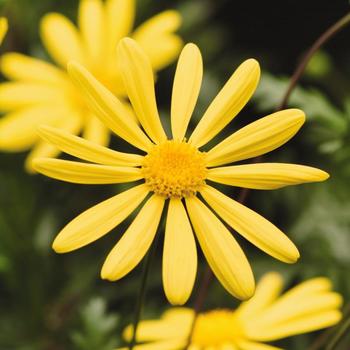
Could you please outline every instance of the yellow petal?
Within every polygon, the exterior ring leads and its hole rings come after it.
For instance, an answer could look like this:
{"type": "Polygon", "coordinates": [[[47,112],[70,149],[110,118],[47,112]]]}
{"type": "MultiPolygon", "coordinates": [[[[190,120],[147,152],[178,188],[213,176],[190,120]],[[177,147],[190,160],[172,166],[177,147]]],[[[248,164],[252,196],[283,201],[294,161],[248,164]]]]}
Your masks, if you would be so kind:
{"type": "Polygon", "coordinates": [[[92,67],[97,68],[106,54],[106,20],[104,10],[104,5],[101,0],[81,0],[79,4],[78,19],[79,27],[82,41],[89,59],[89,62],[92,67]]]}
{"type": "Polygon", "coordinates": [[[248,299],[253,295],[255,287],[254,284],[254,278],[249,263],[240,247],[231,234],[221,222],[200,200],[195,197],[185,199],[190,218],[203,252],[207,260],[213,271],[223,286],[234,296],[243,300],[248,299]]]}
{"type": "Polygon", "coordinates": [[[240,340],[237,345],[238,345],[239,350],[283,350],[282,348],[269,345],[261,343],[258,343],[250,341],[246,341],[240,340]]]}
{"type": "Polygon", "coordinates": [[[26,150],[31,147],[39,138],[36,129],[38,125],[43,123],[50,124],[56,124],[62,117],[67,115],[67,113],[72,113],[73,118],[76,114],[63,109],[56,105],[40,105],[24,109],[11,113],[0,119],[0,149],[6,151],[17,152],[26,150]]]}
{"type": "Polygon", "coordinates": [[[155,94],[153,73],[149,60],[146,55],[136,43],[136,42],[129,38],[125,38],[120,41],[117,52],[118,60],[126,90],[136,114],[141,124],[149,136],[155,143],[159,143],[165,140],[166,136],[163,128],[161,124],[157,108],[155,94]]]}
{"type": "Polygon", "coordinates": [[[253,317],[260,312],[261,312],[273,302],[278,297],[282,290],[283,286],[283,280],[281,275],[275,272],[271,272],[264,275],[256,286],[256,290],[254,296],[246,302],[241,303],[236,311],[236,315],[241,319],[243,319],[243,321],[250,322],[251,318],[249,317],[253,317]]]}
{"type": "Polygon", "coordinates": [[[244,127],[225,139],[207,153],[207,162],[208,166],[216,166],[254,157],[267,153],[279,147],[285,143],[295,135],[305,121],[305,115],[301,110],[295,109],[289,109],[277,112],[260,119],[244,127]]]}
{"type": "Polygon", "coordinates": [[[58,84],[63,85],[70,84],[68,77],[64,72],[53,65],[38,59],[33,58],[22,54],[16,53],[7,53],[2,56],[0,63],[2,73],[9,79],[20,80],[32,82],[39,82],[53,84],[57,86],[58,84]]]}
{"type": "Polygon", "coordinates": [[[74,60],[79,62],[84,65],[88,64],[86,59],[86,55],[80,35],[72,22],[61,14],[57,13],[49,13],[42,18],[40,25],[40,30],[41,38],[48,52],[55,61],[65,69],[68,62],[74,60]]]}
{"type": "Polygon", "coordinates": [[[86,102],[97,117],[114,132],[119,136],[131,144],[145,151],[151,146],[151,142],[135,122],[133,117],[125,106],[107,89],[100,83],[83,67],[76,63],[70,63],[68,66],[68,71],[71,77],[86,98],[86,102]]]}
{"type": "Polygon", "coordinates": [[[135,14],[135,0],[108,0],[105,2],[106,18],[107,32],[109,52],[114,53],[118,42],[120,39],[128,35],[131,30],[133,26],[135,14]]]}
{"type": "Polygon", "coordinates": [[[167,216],[163,256],[163,280],[164,290],[167,297],[171,304],[176,305],[183,305],[188,299],[192,291],[195,280],[197,269],[197,256],[196,245],[194,237],[188,217],[184,207],[180,199],[171,199],[169,205],[167,216]]]}
{"type": "Polygon", "coordinates": [[[73,183],[86,184],[101,184],[122,183],[134,181],[141,179],[143,177],[140,168],[125,167],[121,167],[105,165],[100,165],[83,163],[58,159],[42,158],[33,159],[32,166],[37,172],[56,179],[73,183]]]}
{"type": "MultiPolygon", "coordinates": [[[[25,164],[26,171],[30,173],[35,173],[35,169],[33,167],[32,163],[34,159],[39,158],[54,158],[60,154],[60,149],[53,144],[45,142],[46,141],[41,141],[36,144],[32,149],[26,159],[25,164]]],[[[82,124],[82,118],[67,118],[66,120],[62,120],[58,125],[58,126],[63,133],[73,133],[75,134],[80,132],[82,124]]]]}
{"type": "Polygon", "coordinates": [[[213,181],[233,186],[255,189],[260,189],[269,190],[276,189],[287,186],[311,182],[318,182],[326,180],[329,176],[327,173],[319,169],[307,166],[293,164],[275,163],[257,163],[255,164],[250,164],[215,168],[209,170],[207,178],[212,181],[213,181]]]}
{"type": "Polygon", "coordinates": [[[230,226],[253,244],[268,254],[286,263],[295,263],[300,256],[298,250],[290,239],[274,225],[264,218],[250,209],[228,197],[219,191],[209,186],[205,186],[200,192],[203,197],[218,215],[230,226]]]}
{"type": "Polygon", "coordinates": [[[179,12],[173,10],[169,10],[158,14],[146,21],[138,27],[132,35],[132,38],[138,42],[147,55],[150,60],[154,70],[160,70],[176,59],[183,45],[183,43],[180,37],[173,33],[180,27],[182,20],[179,12]]]}
{"type": "Polygon", "coordinates": [[[2,17],[0,19],[0,46],[6,33],[8,29],[8,23],[6,18],[2,17]]]}
{"type": "Polygon", "coordinates": [[[309,295],[314,295],[317,293],[330,291],[332,289],[332,285],[331,281],[327,278],[323,277],[316,277],[303,282],[294,287],[284,294],[283,298],[287,298],[290,300],[297,300],[301,297],[303,297],[309,295]]]}
{"type": "Polygon", "coordinates": [[[252,58],[242,63],[237,69],[210,105],[190,137],[190,142],[197,147],[203,146],[219,133],[240,111],[242,109],[253,94],[260,78],[260,70],[258,62],[252,58]]]}
{"type": "Polygon", "coordinates": [[[8,82],[0,84],[0,111],[9,111],[41,103],[43,104],[54,103],[64,103],[65,96],[60,86],[56,86],[45,84],[40,83],[24,82],[8,82]]]}
{"type": "Polygon", "coordinates": [[[108,146],[110,139],[110,131],[108,127],[103,123],[102,123],[100,119],[91,114],[86,122],[83,132],[83,138],[89,141],[105,147],[108,146]]]}
{"type": "Polygon", "coordinates": [[[181,141],[184,139],[189,122],[195,106],[196,104],[202,81],[203,69],[201,53],[196,45],[192,44],[187,44],[180,55],[175,75],[172,94],[171,109],[171,125],[173,138],[181,141]]]}
{"type": "Polygon", "coordinates": [[[130,272],[142,259],[148,250],[155,236],[158,227],[164,204],[165,199],[154,194],[145,204],[127,230],[109,254],[102,268],[101,274],[101,278],[113,281],[120,279],[130,272]]]}
{"type": "Polygon", "coordinates": [[[142,184],[125,191],[94,206],[81,214],[64,227],[55,239],[53,245],[53,249],[58,253],[63,253],[72,251],[88,244],[98,239],[112,230],[129,216],[142,202],[148,193],[147,187],[142,184]]]}
{"type": "Polygon", "coordinates": [[[46,126],[41,126],[39,129],[40,136],[57,147],[62,151],[76,157],[90,162],[107,165],[124,166],[137,166],[141,165],[142,159],[143,157],[138,155],[119,152],[101,146],[88,141],[80,137],[72,135],[62,130],[46,126]]]}
{"type": "Polygon", "coordinates": [[[277,327],[281,324],[285,324],[297,319],[301,320],[315,314],[326,312],[331,310],[335,310],[342,305],[342,298],[338,293],[332,292],[328,292],[324,293],[320,293],[310,296],[300,297],[298,300],[286,298],[279,299],[260,315],[257,315],[254,320],[260,327],[269,329],[272,328],[277,327]]]}
{"type": "Polygon", "coordinates": [[[342,316],[341,312],[337,310],[330,310],[323,312],[310,314],[308,317],[300,318],[295,319],[279,325],[275,325],[270,328],[263,328],[260,330],[252,330],[250,336],[255,339],[263,341],[271,341],[295,335],[315,331],[332,326],[336,324],[341,320],[342,316]]]}

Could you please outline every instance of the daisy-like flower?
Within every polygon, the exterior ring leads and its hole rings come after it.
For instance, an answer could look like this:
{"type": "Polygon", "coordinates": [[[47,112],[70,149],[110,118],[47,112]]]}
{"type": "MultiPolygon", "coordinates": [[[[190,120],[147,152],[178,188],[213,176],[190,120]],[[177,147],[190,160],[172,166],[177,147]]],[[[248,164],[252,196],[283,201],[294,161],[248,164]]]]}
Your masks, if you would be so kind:
{"type": "Polygon", "coordinates": [[[144,154],[127,154],[108,149],[51,127],[41,127],[41,136],[63,151],[91,163],[52,159],[35,159],[33,165],[38,172],[57,179],[82,184],[123,183],[141,179],[142,183],[95,206],[78,216],[61,231],[53,243],[53,248],[58,252],[68,252],[81,247],[99,238],[117,226],[145,200],[144,204],[134,220],[107,257],[101,272],[102,278],[114,281],[120,279],[132,270],[145,255],[155,236],[165,204],[168,199],[163,258],[163,283],[168,300],[174,304],[183,304],[188,298],[192,290],[197,270],[197,255],[193,229],[209,265],[223,286],[234,296],[240,299],[246,299],[252,296],[255,288],[253,275],[247,259],[234,237],[219,218],[255,245],[277,259],[292,264],[299,258],[298,250],[288,237],[271,223],[256,213],[207,184],[207,180],[234,186],[258,189],[273,189],[300,183],[325,180],[329,175],[318,169],[300,165],[268,163],[220,166],[269,152],[289,140],[303,124],[305,118],[302,110],[290,109],[272,114],[249,125],[236,132],[206,152],[201,149],[229,123],[242,108],[254,92],[259,79],[259,64],[253,59],[247,60],[237,69],[211,104],[187,141],[185,135],[199,93],[202,76],[202,61],[199,49],[193,44],[186,45],[180,56],[174,80],[171,108],[171,120],[172,138],[168,139],[162,126],[157,110],[152,69],[149,59],[136,42],[129,38],[124,38],[119,45],[117,53],[124,83],[140,125],[130,119],[124,105],[106,88],[79,64],[71,63],[68,68],[70,75],[85,96],[94,113],[115,133],[128,142],[141,150],[144,154]]]}
{"type": "MultiPolygon", "coordinates": [[[[129,35],[133,37],[145,51],[151,61],[153,71],[158,71],[174,60],[178,55],[183,44],[181,39],[173,32],[180,26],[181,20],[179,13],[170,10],[158,14],[142,24],[132,33],[136,0],[81,0],[78,11],[78,27],[60,13],[50,13],[44,16],[41,22],[40,34],[45,48],[58,66],[18,53],[6,53],[1,60],[1,72],[11,81],[0,84],[0,112],[7,113],[0,121],[0,150],[10,152],[19,152],[32,149],[26,161],[26,169],[32,172],[31,161],[34,157],[55,157],[58,153],[56,148],[40,140],[36,128],[40,123],[58,127],[74,134],[82,134],[84,138],[104,146],[108,144],[110,135],[109,129],[87,108],[80,94],[67,75],[66,68],[68,61],[74,60],[86,67],[119,98],[126,101],[126,94],[115,59],[115,50],[120,39],[129,35]]],[[[130,111],[130,119],[135,118],[130,111]]]]}
{"type": "MultiPolygon", "coordinates": [[[[248,301],[243,303],[235,310],[214,310],[199,314],[196,320],[190,344],[187,350],[282,350],[281,348],[269,345],[264,343],[333,326],[339,322],[342,316],[339,310],[342,304],[342,296],[333,291],[330,280],[322,277],[311,279],[298,285],[282,294],[283,282],[280,274],[271,272],[265,275],[258,284],[255,295],[248,301]]],[[[194,310],[186,308],[172,308],[165,312],[159,320],[153,320],[141,321],[138,326],[136,338],[140,345],[135,346],[134,350],[181,350],[186,346],[193,321],[194,310]]],[[[124,338],[129,342],[132,334],[132,326],[128,326],[124,332],[124,338]]]]}
{"type": "Polygon", "coordinates": [[[0,44],[1,46],[4,37],[7,31],[8,27],[7,19],[3,17],[0,17],[0,44]]]}

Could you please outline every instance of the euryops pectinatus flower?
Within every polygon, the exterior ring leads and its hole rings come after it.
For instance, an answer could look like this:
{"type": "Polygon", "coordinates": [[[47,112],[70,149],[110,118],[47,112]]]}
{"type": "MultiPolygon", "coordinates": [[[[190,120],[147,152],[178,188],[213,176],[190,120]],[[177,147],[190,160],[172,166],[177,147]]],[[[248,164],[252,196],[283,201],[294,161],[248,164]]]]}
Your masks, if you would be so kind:
{"type": "MultiPolygon", "coordinates": [[[[78,27],[60,13],[50,13],[44,16],[41,22],[40,34],[44,45],[51,57],[58,66],[18,53],[6,53],[1,60],[1,72],[11,81],[0,84],[0,112],[7,113],[0,121],[0,150],[10,152],[19,152],[32,149],[27,159],[26,166],[28,170],[32,171],[31,160],[35,157],[55,157],[58,153],[57,148],[41,141],[37,134],[37,126],[44,123],[67,131],[74,134],[82,134],[84,138],[105,146],[109,141],[110,131],[86,106],[80,94],[67,75],[66,66],[68,61],[75,60],[87,68],[106,86],[123,101],[126,95],[116,62],[115,53],[117,44],[123,36],[131,35],[144,49],[151,61],[153,70],[159,70],[174,60],[178,55],[183,44],[181,38],[173,33],[180,26],[181,20],[180,15],[175,11],[165,11],[146,21],[130,34],[134,23],[135,0],[81,0],[78,11],[78,27]]],[[[130,112],[130,119],[134,117],[130,112]]]]}
{"type": "Polygon", "coordinates": [[[258,189],[274,189],[289,185],[324,180],[328,177],[327,173],[311,167],[289,164],[268,163],[222,166],[239,160],[248,159],[273,150],[286,142],[298,131],[305,119],[303,112],[294,108],[275,113],[250,124],[228,137],[206,152],[200,150],[230,122],[243,107],[255,90],[259,79],[259,64],[251,58],[241,64],[211,104],[187,141],[185,134],[199,93],[202,77],[202,61],[199,49],[193,44],[186,45],[180,56],[175,76],[171,104],[171,120],[172,138],[168,138],[163,129],[157,110],[151,64],[147,56],[135,41],[126,37],[120,42],[117,53],[124,83],[130,100],[141,126],[129,117],[129,112],[115,96],[78,63],[70,63],[68,70],[72,78],[84,94],[94,113],[116,134],[142,151],[144,155],[123,153],[108,149],[51,127],[41,127],[41,136],[63,151],[91,163],[52,159],[36,159],[33,164],[37,171],[54,178],[70,182],[88,184],[122,183],[141,180],[141,183],[91,208],[77,217],[60,232],[52,246],[58,252],[68,252],[81,247],[99,238],[117,226],[144,202],[135,219],[107,257],[101,272],[102,278],[115,281],[129,273],[143,258],[155,237],[166,200],[170,200],[167,211],[163,260],[163,283],[168,300],[174,304],[183,304],[188,298],[192,290],[197,270],[197,253],[192,227],[207,260],[222,285],[234,296],[240,299],[246,299],[252,296],[255,288],[253,275],[246,257],[234,237],[219,218],[255,245],[277,259],[292,264],[299,258],[298,250],[285,234],[261,216],[207,184],[207,180],[229,185],[258,189]]]}
{"type": "MultiPolygon", "coordinates": [[[[276,273],[267,273],[258,284],[255,295],[248,301],[242,303],[236,310],[218,309],[199,314],[195,324],[190,345],[187,350],[282,350],[281,348],[262,343],[317,330],[335,325],[342,317],[339,309],[342,303],[342,297],[337,293],[333,291],[330,280],[322,277],[311,279],[298,285],[282,294],[283,282],[281,276],[276,273]]],[[[192,309],[184,308],[171,308],[158,320],[141,321],[138,326],[136,339],[140,344],[134,348],[138,350],[182,350],[186,346],[193,321],[194,313],[192,309]]],[[[124,332],[124,339],[130,340],[133,328],[129,325],[124,332]]]]}
{"type": "Polygon", "coordinates": [[[8,27],[7,19],[3,17],[0,17],[0,46],[2,42],[5,35],[7,31],[8,27]]]}

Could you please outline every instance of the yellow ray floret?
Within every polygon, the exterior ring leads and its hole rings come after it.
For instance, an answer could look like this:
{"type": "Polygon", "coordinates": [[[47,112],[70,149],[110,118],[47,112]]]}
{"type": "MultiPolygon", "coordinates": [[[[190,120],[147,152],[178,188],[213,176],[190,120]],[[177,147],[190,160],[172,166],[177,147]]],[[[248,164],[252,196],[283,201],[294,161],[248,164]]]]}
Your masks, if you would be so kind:
{"type": "MultiPolygon", "coordinates": [[[[332,291],[331,282],[326,278],[314,278],[302,283],[282,294],[283,280],[281,274],[270,272],[262,277],[257,286],[255,295],[248,301],[241,303],[236,310],[216,310],[200,313],[195,321],[189,349],[219,350],[226,349],[249,350],[277,350],[282,348],[264,343],[332,326],[338,323],[342,316],[339,310],[342,304],[342,297],[337,293],[332,291]],[[297,294],[298,300],[294,300],[297,294]]],[[[169,344],[168,350],[182,350],[181,344],[188,341],[194,317],[194,310],[186,308],[172,308],[165,312],[160,319],[141,321],[138,326],[136,337],[137,341],[143,344],[137,345],[139,349],[153,349],[153,345],[157,348],[159,343],[169,344]]],[[[130,341],[133,329],[131,325],[124,330],[123,336],[126,341],[130,341]]]]}
{"type": "MultiPolygon", "coordinates": [[[[73,81],[81,91],[94,114],[111,130],[130,144],[140,149],[138,154],[117,152],[51,127],[40,127],[40,135],[60,150],[88,162],[82,162],[41,158],[33,162],[37,171],[57,179],[71,182],[92,184],[132,182],[140,180],[142,184],[136,183],[135,192],[131,189],[101,203],[81,214],[63,229],[54,242],[54,249],[59,252],[71,251],[90,243],[109,232],[137,208],[141,206],[137,216],[109,254],[103,266],[101,274],[102,278],[114,281],[123,277],[137,265],[146,253],[155,237],[165,202],[169,200],[166,218],[162,275],[165,293],[170,302],[177,305],[185,304],[190,295],[194,284],[197,267],[197,253],[195,235],[209,264],[217,278],[228,292],[239,299],[248,299],[254,294],[255,284],[253,274],[246,256],[223,221],[256,246],[273,257],[287,263],[295,263],[299,257],[298,250],[292,241],[276,226],[255,212],[207,184],[207,180],[233,186],[269,190],[302,183],[327,180],[328,174],[318,169],[303,165],[267,163],[243,165],[230,165],[235,161],[248,159],[272,151],[287,142],[299,129],[306,119],[304,113],[297,109],[290,109],[271,114],[248,125],[229,136],[211,149],[198,148],[209,141],[235,117],[253,93],[259,78],[259,65],[255,60],[249,59],[241,64],[209,107],[187,142],[186,135],[191,116],[199,93],[202,76],[202,59],[199,49],[193,44],[186,45],[180,56],[175,74],[171,107],[171,127],[173,138],[167,138],[157,112],[153,76],[149,59],[140,46],[131,38],[125,38],[119,43],[118,52],[120,74],[140,125],[130,118],[130,111],[121,100],[78,63],[70,63],[68,71],[73,81]]],[[[170,19],[165,17],[160,21],[166,33],[173,25],[170,19]]],[[[244,344],[245,349],[255,345],[252,341],[244,344]]],[[[286,330],[281,327],[280,334],[286,330]]]]}
{"type": "MultiPolygon", "coordinates": [[[[40,22],[40,36],[45,47],[55,64],[49,63],[17,53],[7,53],[0,58],[0,71],[10,82],[0,83],[0,112],[6,112],[0,122],[0,151],[13,152],[31,150],[26,162],[26,167],[29,172],[34,172],[31,162],[34,157],[55,157],[60,151],[53,146],[47,147],[40,139],[36,131],[37,126],[43,123],[55,127],[63,128],[74,118],[73,123],[79,127],[65,129],[76,135],[80,134],[87,140],[102,146],[108,146],[111,131],[146,151],[150,141],[138,127],[128,101],[127,95],[137,111],[143,126],[153,140],[165,140],[166,136],[159,120],[154,94],[148,87],[153,84],[153,74],[170,64],[178,55],[183,45],[182,40],[176,33],[181,24],[181,16],[175,11],[165,11],[149,19],[133,31],[136,6],[135,0],[79,0],[76,24],[59,13],[47,13],[40,22]],[[69,61],[76,61],[89,70],[99,83],[90,89],[90,98],[85,99],[80,91],[82,87],[73,85],[66,70],[69,61]],[[130,57],[123,62],[137,68],[122,72],[119,66],[115,64],[117,54],[116,50],[118,42],[125,36],[130,36],[140,45],[139,56],[132,61],[130,57]],[[107,125],[100,121],[100,110],[89,111],[88,105],[94,104],[94,89],[101,89],[108,87],[104,97],[105,103],[111,106],[114,113],[108,112],[104,119],[107,125]],[[32,109],[45,109],[45,116],[30,118],[32,109]],[[60,114],[57,123],[53,116],[57,115],[57,107],[70,112],[60,114]],[[138,92],[140,87],[149,93],[144,99],[138,92]],[[12,135],[15,129],[20,129],[20,136],[12,135]],[[129,79],[127,92],[123,80],[129,79]],[[115,113],[119,117],[114,120],[115,113]],[[135,84],[132,88],[131,81],[135,84]],[[31,119],[31,124],[26,122],[31,119]]],[[[6,19],[0,19],[0,41],[6,29],[6,19]]]]}
{"type": "Polygon", "coordinates": [[[3,17],[0,17],[0,46],[6,33],[8,29],[8,26],[7,19],[3,17]]]}

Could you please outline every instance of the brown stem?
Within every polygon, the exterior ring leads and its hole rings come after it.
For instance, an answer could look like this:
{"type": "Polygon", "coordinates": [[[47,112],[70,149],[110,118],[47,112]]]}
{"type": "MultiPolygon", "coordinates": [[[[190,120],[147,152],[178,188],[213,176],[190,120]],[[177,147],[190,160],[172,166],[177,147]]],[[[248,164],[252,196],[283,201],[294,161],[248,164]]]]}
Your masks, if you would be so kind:
{"type": "MultiPolygon", "coordinates": [[[[295,88],[310,60],[317,51],[336,34],[350,23],[350,12],[343,17],[330,27],[317,39],[306,53],[294,72],[291,78],[287,89],[279,105],[276,110],[277,111],[284,109],[287,105],[288,101],[293,90],[295,88]]],[[[187,349],[191,342],[193,331],[197,317],[203,307],[205,299],[207,295],[210,284],[213,279],[213,274],[209,266],[207,265],[200,284],[200,287],[194,302],[194,311],[195,315],[190,332],[187,343],[184,349],[185,350],[187,349]]],[[[238,196],[238,203],[244,204],[250,191],[248,188],[242,188],[238,196]]],[[[261,161],[262,157],[260,156],[253,159],[252,164],[261,161]]]]}

